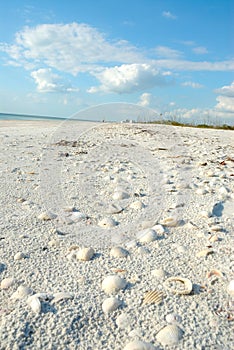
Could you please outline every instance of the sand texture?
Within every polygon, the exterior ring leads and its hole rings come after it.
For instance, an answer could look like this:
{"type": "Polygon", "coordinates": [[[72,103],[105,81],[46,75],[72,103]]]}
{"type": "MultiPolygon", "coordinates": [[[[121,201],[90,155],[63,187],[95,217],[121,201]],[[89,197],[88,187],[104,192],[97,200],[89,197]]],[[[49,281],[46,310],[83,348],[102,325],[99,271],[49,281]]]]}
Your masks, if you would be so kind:
{"type": "Polygon", "coordinates": [[[174,127],[164,125],[103,123],[36,121],[0,121],[0,174],[0,346],[0,350],[17,349],[90,349],[138,350],[151,349],[178,349],[183,350],[200,349],[231,350],[234,343],[234,133],[230,131],[174,127]]]}

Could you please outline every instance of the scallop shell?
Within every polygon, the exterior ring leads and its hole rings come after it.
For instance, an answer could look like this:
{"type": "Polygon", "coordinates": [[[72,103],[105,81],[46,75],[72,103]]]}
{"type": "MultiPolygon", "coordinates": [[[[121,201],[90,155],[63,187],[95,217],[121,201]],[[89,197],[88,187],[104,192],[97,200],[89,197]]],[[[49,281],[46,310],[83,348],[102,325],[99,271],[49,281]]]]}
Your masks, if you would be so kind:
{"type": "Polygon", "coordinates": [[[11,287],[15,282],[15,279],[11,277],[10,277],[3,279],[1,282],[0,288],[3,289],[7,289],[11,287]]]}
{"type": "Polygon", "coordinates": [[[157,235],[155,231],[151,229],[147,229],[145,230],[140,233],[138,233],[137,237],[141,243],[149,243],[155,241],[157,239],[157,235]]]}
{"type": "Polygon", "coordinates": [[[178,323],[176,324],[178,324],[182,322],[182,320],[181,316],[177,315],[179,314],[173,313],[169,313],[171,314],[166,315],[165,319],[167,323],[172,324],[178,323]]]}
{"type": "Polygon", "coordinates": [[[53,294],[54,300],[53,298],[53,303],[56,303],[62,300],[67,299],[72,299],[73,297],[73,295],[71,293],[67,292],[58,292],[53,294]]]}
{"type": "Polygon", "coordinates": [[[15,254],[14,258],[15,262],[16,260],[20,260],[26,258],[26,255],[24,254],[25,253],[19,252],[15,254]]]}
{"type": "Polygon", "coordinates": [[[116,191],[115,191],[112,197],[114,200],[119,200],[128,199],[130,197],[128,193],[124,191],[118,190],[116,191]]]}
{"type": "Polygon", "coordinates": [[[108,218],[103,218],[102,220],[98,222],[98,225],[103,228],[111,228],[117,225],[117,223],[114,219],[107,217],[108,218]]]}
{"type": "Polygon", "coordinates": [[[193,286],[192,282],[187,278],[185,278],[178,276],[174,276],[176,277],[169,277],[164,283],[165,288],[171,292],[175,294],[182,295],[190,294],[192,292],[193,286]],[[171,287],[170,286],[170,282],[180,282],[181,285],[181,282],[184,288],[182,289],[171,287]]]}
{"type": "Polygon", "coordinates": [[[121,304],[121,302],[118,298],[114,297],[110,297],[110,298],[105,299],[102,305],[102,308],[103,312],[107,314],[112,312],[116,310],[121,304]]]}
{"type": "Polygon", "coordinates": [[[41,213],[38,217],[38,219],[46,221],[55,219],[57,216],[57,215],[49,211],[41,213]]]}
{"type": "Polygon", "coordinates": [[[38,314],[41,312],[41,303],[38,297],[34,295],[33,295],[29,297],[27,301],[28,305],[31,307],[32,311],[38,314]]]}
{"type": "Polygon", "coordinates": [[[197,253],[196,256],[197,257],[205,257],[213,253],[213,250],[209,248],[202,250],[197,253]]]}
{"type": "Polygon", "coordinates": [[[122,278],[117,275],[110,275],[105,278],[102,283],[102,288],[106,294],[109,294],[117,292],[125,288],[127,284],[126,280],[122,278]]]}
{"type": "Polygon", "coordinates": [[[76,256],[78,260],[87,261],[91,260],[94,255],[94,249],[90,247],[88,248],[83,248],[79,250],[76,254],[76,256]]]}
{"type": "Polygon", "coordinates": [[[156,348],[153,344],[146,342],[138,340],[136,340],[129,342],[124,348],[124,350],[156,350],[156,348]]]}
{"type": "Polygon", "coordinates": [[[143,300],[143,305],[148,304],[160,304],[162,302],[163,298],[163,293],[161,291],[153,290],[154,291],[150,291],[146,292],[143,300]]]}
{"type": "Polygon", "coordinates": [[[110,252],[110,256],[118,258],[124,258],[128,256],[129,254],[128,250],[125,249],[121,247],[117,246],[118,247],[113,247],[110,252]]]}
{"type": "Polygon", "coordinates": [[[179,222],[177,218],[175,217],[168,217],[164,219],[163,219],[161,223],[163,225],[167,227],[175,227],[179,225],[179,222]]]}
{"type": "Polygon", "coordinates": [[[157,341],[164,346],[169,345],[173,345],[179,342],[182,338],[184,333],[182,329],[175,324],[169,324],[160,330],[156,336],[157,341]]]}
{"type": "Polygon", "coordinates": [[[10,298],[10,299],[17,300],[23,299],[23,298],[32,294],[33,294],[33,293],[32,289],[26,286],[22,285],[20,285],[17,289],[12,295],[10,298]]]}
{"type": "Polygon", "coordinates": [[[232,296],[234,296],[234,280],[231,280],[228,285],[227,288],[227,293],[231,295],[232,296]]]}

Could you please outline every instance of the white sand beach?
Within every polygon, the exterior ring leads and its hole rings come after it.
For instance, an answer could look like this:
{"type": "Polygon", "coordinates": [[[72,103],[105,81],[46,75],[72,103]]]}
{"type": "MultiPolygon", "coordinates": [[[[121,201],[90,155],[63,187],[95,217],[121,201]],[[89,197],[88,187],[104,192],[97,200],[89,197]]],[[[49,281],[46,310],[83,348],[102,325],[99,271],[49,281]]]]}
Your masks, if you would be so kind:
{"type": "Polygon", "coordinates": [[[234,338],[234,131],[174,127],[165,125],[98,123],[70,121],[0,121],[0,145],[1,149],[0,168],[1,177],[0,188],[0,350],[71,349],[97,350],[112,349],[116,350],[173,349],[185,350],[198,349],[229,350],[233,348],[234,338]]]}

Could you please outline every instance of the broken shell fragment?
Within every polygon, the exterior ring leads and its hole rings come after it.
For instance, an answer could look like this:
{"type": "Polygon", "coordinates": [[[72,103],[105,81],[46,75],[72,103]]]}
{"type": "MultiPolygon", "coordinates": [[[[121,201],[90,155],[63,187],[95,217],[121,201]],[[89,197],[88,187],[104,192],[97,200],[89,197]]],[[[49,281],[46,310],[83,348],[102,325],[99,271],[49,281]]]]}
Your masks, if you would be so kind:
{"type": "Polygon", "coordinates": [[[25,253],[19,252],[15,254],[14,258],[15,262],[16,260],[20,260],[26,258],[26,255],[24,254],[25,253]]]}
{"type": "Polygon", "coordinates": [[[67,292],[58,292],[53,294],[54,300],[53,298],[53,303],[56,303],[62,300],[67,299],[72,299],[73,297],[73,295],[71,293],[67,292]]]}
{"type": "Polygon", "coordinates": [[[159,331],[156,337],[157,341],[163,345],[164,346],[169,345],[173,345],[179,342],[180,339],[182,339],[184,333],[182,329],[175,324],[170,324],[166,326],[159,331]]]}
{"type": "Polygon", "coordinates": [[[212,270],[208,272],[207,271],[206,278],[211,278],[209,277],[215,276],[221,278],[223,277],[223,275],[221,271],[214,269],[212,270]]]}
{"type": "Polygon", "coordinates": [[[209,249],[205,249],[200,251],[196,254],[196,257],[205,257],[211,254],[213,254],[214,251],[213,250],[208,248],[209,249]]]}
{"type": "Polygon", "coordinates": [[[137,237],[141,243],[149,243],[155,241],[157,239],[157,235],[155,231],[151,229],[147,229],[145,230],[140,234],[138,233],[137,237]]]}
{"type": "Polygon", "coordinates": [[[232,296],[233,298],[234,296],[234,280],[231,280],[228,285],[227,288],[227,290],[228,294],[232,296]]]}
{"type": "Polygon", "coordinates": [[[193,285],[191,281],[187,278],[182,277],[178,276],[174,276],[176,277],[169,277],[164,283],[164,287],[171,292],[175,294],[182,295],[186,295],[191,293],[193,288],[193,285]]]}
{"type": "Polygon", "coordinates": [[[163,293],[161,291],[153,290],[154,291],[150,291],[146,292],[143,300],[143,305],[148,304],[160,304],[162,302],[163,298],[163,293]]]}
{"type": "Polygon", "coordinates": [[[161,223],[163,225],[167,227],[175,227],[179,225],[179,222],[177,218],[175,217],[168,217],[164,219],[163,219],[161,223]]]}
{"type": "Polygon", "coordinates": [[[41,312],[41,303],[38,297],[34,295],[33,295],[29,297],[27,301],[28,305],[31,307],[32,311],[38,314],[41,312]]]}
{"type": "Polygon", "coordinates": [[[23,299],[23,298],[32,294],[33,294],[33,293],[32,289],[26,286],[22,285],[20,285],[17,289],[12,295],[10,298],[10,299],[17,300],[23,299]]]}
{"type": "Polygon", "coordinates": [[[177,315],[179,314],[173,313],[169,313],[171,314],[166,315],[165,319],[167,323],[172,324],[178,324],[182,322],[182,320],[181,316],[177,315]]]}

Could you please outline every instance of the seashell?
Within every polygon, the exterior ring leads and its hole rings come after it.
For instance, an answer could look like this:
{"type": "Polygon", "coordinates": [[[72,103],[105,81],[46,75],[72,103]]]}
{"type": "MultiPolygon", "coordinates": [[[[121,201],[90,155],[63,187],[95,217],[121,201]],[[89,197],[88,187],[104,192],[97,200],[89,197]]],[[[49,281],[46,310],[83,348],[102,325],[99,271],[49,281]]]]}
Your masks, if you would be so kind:
{"type": "Polygon", "coordinates": [[[160,279],[164,278],[166,275],[165,271],[161,268],[157,269],[155,269],[151,271],[151,274],[157,278],[160,279]]]}
{"type": "Polygon", "coordinates": [[[212,213],[210,211],[206,211],[204,210],[200,212],[200,216],[204,218],[208,218],[212,217],[212,213]]]}
{"type": "Polygon", "coordinates": [[[49,211],[41,213],[38,217],[38,219],[46,221],[55,219],[57,216],[57,215],[49,211]]]}
{"type": "Polygon", "coordinates": [[[138,200],[136,201],[134,201],[134,202],[130,204],[130,208],[134,209],[135,210],[139,210],[145,207],[144,203],[138,200]]]}
{"type": "Polygon", "coordinates": [[[127,272],[127,270],[119,268],[115,268],[111,270],[115,273],[123,273],[123,274],[127,272]]]}
{"type": "Polygon", "coordinates": [[[7,289],[11,287],[16,281],[14,278],[10,277],[6,278],[1,281],[0,288],[3,289],[7,289]]]}
{"type": "Polygon", "coordinates": [[[53,303],[56,303],[62,300],[67,299],[72,299],[73,297],[73,295],[71,293],[67,292],[58,292],[53,294],[54,300],[53,298],[53,303]]]}
{"type": "Polygon", "coordinates": [[[20,285],[17,289],[12,295],[10,298],[10,299],[17,300],[23,299],[23,298],[32,294],[33,294],[33,293],[32,289],[26,286],[22,285],[20,285]]]}
{"type": "Polygon", "coordinates": [[[102,220],[98,222],[98,225],[103,228],[111,228],[117,225],[117,223],[114,219],[107,217],[108,218],[103,218],[102,220]]]}
{"type": "Polygon", "coordinates": [[[163,346],[170,345],[168,346],[173,345],[180,341],[181,340],[183,336],[183,330],[175,324],[169,324],[160,330],[156,336],[157,341],[163,346]]]}
{"type": "Polygon", "coordinates": [[[14,258],[15,262],[16,260],[20,260],[26,258],[26,255],[24,254],[25,253],[19,252],[15,254],[14,258]]]}
{"type": "Polygon", "coordinates": [[[143,231],[142,232],[139,237],[139,234],[137,235],[140,242],[143,243],[149,243],[155,241],[157,239],[157,235],[155,231],[151,229],[147,229],[143,231]]]}
{"type": "Polygon", "coordinates": [[[200,195],[204,195],[208,193],[209,192],[205,189],[200,188],[196,190],[196,194],[200,195]]]}
{"type": "Polygon", "coordinates": [[[29,297],[27,301],[28,305],[31,307],[32,311],[38,314],[41,312],[41,303],[38,297],[34,295],[33,295],[29,297]]]}
{"type": "Polygon", "coordinates": [[[71,216],[70,215],[70,219],[74,222],[79,222],[86,219],[87,218],[86,214],[85,214],[81,212],[73,212],[71,216]]]}
{"type": "Polygon", "coordinates": [[[68,252],[69,252],[80,249],[80,247],[76,245],[73,245],[68,248],[68,252]]]}
{"type": "Polygon", "coordinates": [[[102,308],[103,312],[107,314],[112,312],[116,310],[121,304],[121,302],[118,298],[114,297],[110,297],[110,298],[105,299],[102,305],[102,308]]]}
{"type": "Polygon", "coordinates": [[[74,212],[75,208],[72,206],[67,206],[69,207],[64,207],[63,210],[65,212],[74,212]]]}
{"type": "Polygon", "coordinates": [[[206,274],[206,278],[211,278],[209,277],[215,276],[221,278],[223,277],[223,275],[221,271],[214,269],[210,271],[206,274]]]}
{"type": "Polygon", "coordinates": [[[114,200],[119,200],[128,199],[130,197],[128,193],[124,191],[118,190],[116,191],[115,191],[112,197],[114,200]]]}
{"type": "Polygon", "coordinates": [[[216,235],[213,235],[209,237],[209,241],[212,243],[219,241],[219,237],[215,234],[216,235]]]}
{"type": "Polygon", "coordinates": [[[208,248],[203,250],[202,250],[197,253],[196,256],[197,257],[205,257],[209,255],[214,253],[214,251],[212,249],[208,248]]]}
{"type": "Polygon", "coordinates": [[[120,213],[125,209],[117,204],[111,203],[113,204],[110,204],[106,210],[106,213],[109,214],[116,214],[120,213]]]}
{"type": "Polygon", "coordinates": [[[146,342],[138,340],[136,340],[129,342],[124,348],[124,350],[156,350],[156,348],[153,344],[146,342]]]}
{"type": "Polygon", "coordinates": [[[76,254],[76,257],[78,260],[87,261],[91,260],[94,255],[94,249],[90,247],[88,248],[83,248],[79,250],[76,254]]]}
{"type": "Polygon", "coordinates": [[[133,240],[126,242],[125,245],[127,248],[136,248],[137,246],[137,241],[136,240],[133,240]]]}
{"type": "Polygon", "coordinates": [[[140,255],[144,255],[149,254],[150,250],[149,252],[149,248],[148,250],[147,248],[142,246],[143,247],[138,247],[137,249],[137,253],[140,255]]]}
{"type": "Polygon", "coordinates": [[[162,302],[163,298],[163,293],[161,291],[153,290],[155,291],[150,291],[146,292],[143,300],[143,305],[148,304],[160,304],[162,302]]]}
{"type": "Polygon", "coordinates": [[[171,314],[166,315],[165,319],[167,323],[172,324],[176,324],[174,323],[178,324],[182,322],[182,320],[181,316],[177,315],[179,314],[173,313],[169,313],[171,314]]]}
{"type": "Polygon", "coordinates": [[[177,218],[175,217],[168,217],[164,219],[163,219],[161,223],[163,225],[167,227],[175,227],[179,225],[179,222],[177,218]]]}
{"type": "Polygon", "coordinates": [[[109,294],[117,292],[125,288],[127,284],[126,280],[122,278],[117,275],[110,275],[105,278],[102,283],[102,288],[106,294],[109,294]]]}
{"type": "Polygon", "coordinates": [[[231,280],[228,285],[227,288],[227,293],[233,297],[234,295],[234,280],[231,280]]]}
{"type": "Polygon", "coordinates": [[[185,278],[178,276],[174,276],[176,277],[169,277],[164,283],[164,287],[171,292],[175,294],[182,295],[190,294],[192,290],[193,286],[191,281],[187,278],[185,278]],[[179,282],[181,287],[181,282],[183,287],[182,289],[177,287],[178,283],[177,283],[176,287],[172,287],[170,286],[170,282],[179,282]]]}
{"type": "Polygon", "coordinates": [[[67,254],[67,255],[68,260],[72,261],[70,260],[76,260],[77,258],[76,252],[75,251],[71,251],[71,252],[67,254]]]}
{"type": "Polygon", "coordinates": [[[39,300],[46,301],[53,299],[53,295],[51,294],[46,293],[42,292],[38,292],[40,293],[33,294],[32,297],[37,297],[39,300]]]}
{"type": "Polygon", "coordinates": [[[210,230],[214,232],[218,232],[223,231],[223,227],[219,225],[214,225],[210,227],[210,230]]]}
{"type": "Polygon", "coordinates": [[[165,230],[162,225],[158,224],[154,225],[151,229],[156,231],[157,234],[162,235],[165,233],[165,230]]]}
{"type": "Polygon", "coordinates": [[[118,258],[124,258],[128,256],[129,254],[128,250],[125,249],[121,247],[117,246],[118,247],[113,247],[110,252],[110,256],[118,258]]]}
{"type": "Polygon", "coordinates": [[[194,223],[190,221],[190,222],[187,223],[186,227],[189,229],[198,229],[198,226],[194,224],[194,223]]]}
{"type": "Polygon", "coordinates": [[[116,319],[116,323],[118,327],[118,328],[123,329],[131,328],[130,327],[130,322],[131,324],[129,316],[125,313],[123,313],[119,315],[116,319]]]}

